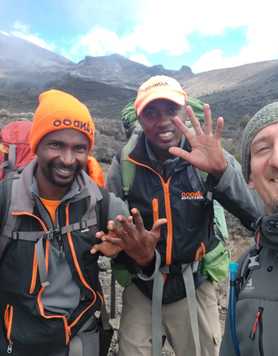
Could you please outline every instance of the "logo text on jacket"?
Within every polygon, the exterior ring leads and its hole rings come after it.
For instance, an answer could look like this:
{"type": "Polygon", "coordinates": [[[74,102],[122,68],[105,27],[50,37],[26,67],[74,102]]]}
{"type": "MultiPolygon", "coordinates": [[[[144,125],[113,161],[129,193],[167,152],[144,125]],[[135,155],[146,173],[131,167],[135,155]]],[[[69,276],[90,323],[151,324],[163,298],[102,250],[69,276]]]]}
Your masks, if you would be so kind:
{"type": "Polygon", "coordinates": [[[198,191],[194,192],[181,192],[181,200],[203,200],[204,198],[204,196],[202,192],[198,191]]]}

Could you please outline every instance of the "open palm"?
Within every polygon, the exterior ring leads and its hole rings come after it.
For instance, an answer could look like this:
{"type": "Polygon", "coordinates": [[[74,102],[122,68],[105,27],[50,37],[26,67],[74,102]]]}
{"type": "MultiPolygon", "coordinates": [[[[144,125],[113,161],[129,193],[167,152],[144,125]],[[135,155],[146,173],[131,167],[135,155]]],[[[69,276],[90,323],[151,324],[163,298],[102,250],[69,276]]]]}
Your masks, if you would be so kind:
{"type": "Polygon", "coordinates": [[[186,112],[190,119],[194,130],[194,132],[185,125],[179,117],[175,117],[173,121],[177,128],[181,131],[188,141],[191,147],[191,152],[185,150],[179,147],[170,147],[169,152],[174,155],[183,158],[194,166],[213,175],[217,176],[222,174],[226,168],[227,164],[224,156],[224,152],[221,143],[222,132],[224,125],[224,120],[221,116],[217,120],[215,132],[213,133],[211,113],[209,105],[205,103],[204,108],[204,112],[205,122],[203,127],[201,126],[192,109],[190,106],[186,106],[186,112]]]}

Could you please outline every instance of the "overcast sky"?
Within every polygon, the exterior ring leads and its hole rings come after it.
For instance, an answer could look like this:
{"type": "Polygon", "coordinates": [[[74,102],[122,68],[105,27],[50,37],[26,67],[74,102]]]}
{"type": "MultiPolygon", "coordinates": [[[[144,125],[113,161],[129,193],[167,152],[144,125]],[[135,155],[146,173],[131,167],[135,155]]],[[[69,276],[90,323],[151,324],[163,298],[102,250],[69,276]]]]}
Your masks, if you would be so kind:
{"type": "Polygon", "coordinates": [[[167,69],[178,69],[183,65],[189,65],[195,73],[254,62],[274,59],[278,59],[278,35],[277,1],[273,0],[256,1],[252,0],[235,0],[231,1],[223,0],[169,0],[110,0],[44,0],[0,0],[0,31],[18,36],[63,55],[76,63],[88,55],[93,56],[107,55],[113,53],[119,53],[132,60],[148,65],[162,64],[167,69]]]}

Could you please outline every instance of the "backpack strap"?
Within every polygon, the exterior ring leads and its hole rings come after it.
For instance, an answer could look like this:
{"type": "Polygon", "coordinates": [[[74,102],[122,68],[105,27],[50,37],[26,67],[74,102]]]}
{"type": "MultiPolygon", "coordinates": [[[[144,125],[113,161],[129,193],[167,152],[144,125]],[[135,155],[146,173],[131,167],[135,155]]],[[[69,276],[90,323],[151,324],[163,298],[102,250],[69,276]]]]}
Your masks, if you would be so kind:
{"type": "Polygon", "coordinates": [[[11,170],[15,170],[16,168],[16,145],[14,144],[9,144],[8,157],[8,165],[11,170]]]}
{"type": "Polygon", "coordinates": [[[194,346],[195,344],[195,355],[197,356],[201,356],[200,336],[199,332],[198,309],[198,304],[196,296],[196,289],[194,284],[193,273],[192,265],[190,264],[185,264],[187,265],[183,265],[183,276],[184,284],[186,291],[186,295],[188,306],[190,323],[192,331],[194,346]]]}
{"type": "Polygon", "coordinates": [[[138,132],[134,132],[131,136],[129,140],[126,145],[122,148],[121,152],[120,161],[121,174],[122,178],[122,187],[125,201],[127,198],[134,180],[135,174],[135,167],[133,163],[128,160],[128,157],[130,153],[134,148],[136,145],[138,140],[139,134],[138,132]]]}
{"type": "Polygon", "coordinates": [[[107,232],[107,224],[109,208],[109,192],[105,189],[101,187],[97,186],[100,190],[103,198],[97,202],[96,208],[97,222],[99,230],[102,231],[107,232]]]}
{"type": "Polygon", "coordinates": [[[253,270],[258,269],[260,268],[260,264],[259,257],[261,249],[261,248],[262,247],[258,248],[256,246],[252,246],[240,259],[239,261],[238,278],[237,276],[238,281],[237,286],[237,297],[238,295],[240,290],[245,284],[250,274],[253,270]]]}
{"type": "MultiPolygon", "coordinates": [[[[1,236],[5,226],[5,223],[2,222],[6,222],[8,218],[8,214],[11,201],[11,194],[12,186],[14,178],[10,177],[10,178],[5,179],[1,182],[0,187],[0,198],[1,196],[0,203],[0,212],[2,219],[2,221],[0,229],[0,234],[1,236]]],[[[1,238],[0,241],[0,261],[4,251],[10,240],[8,239],[1,238]]]]}
{"type": "MultiPolygon", "coordinates": [[[[165,279],[165,275],[169,274],[170,271],[168,266],[164,266],[159,268],[161,260],[157,257],[156,262],[155,271],[153,279],[152,302],[151,324],[152,336],[152,356],[160,356],[162,347],[162,305],[163,291],[165,279]]],[[[186,291],[186,296],[188,304],[190,324],[192,329],[193,340],[195,347],[195,356],[201,356],[198,315],[198,303],[196,297],[196,291],[193,274],[197,271],[194,264],[186,264],[182,265],[182,272],[184,284],[186,291]]],[[[144,280],[149,280],[141,276],[140,278],[144,280]]]]}
{"type": "Polygon", "coordinates": [[[228,238],[229,232],[228,234],[228,229],[224,211],[224,209],[220,203],[217,200],[213,199],[212,192],[211,193],[212,190],[210,186],[206,187],[207,183],[208,173],[199,169],[196,169],[197,173],[198,176],[204,188],[207,192],[206,195],[209,200],[213,200],[213,220],[215,229],[216,237],[224,243],[228,238]]]}
{"type": "MultiPolygon", "coordinates": [[[[105,188],[99,187],[102,194],[103,198],[97,202],[96,209],[98,227],[100,231],[107,232],[107,224],[109,208],[109,193],[105,188]]],[[[110,293],[110,315],[111,319],[114,319],[116,314],[116,282],[115,277],[112,270],[111,274],[110,293]]],[[[106,330],[111,329],[111,326],[109,322],[109,316],[104,303],[103,303],[101,311],[101,317],[102,327],[106,330]]]]}
{"type": "Polygon", "coordinates": [[[3,170],[3,177],[6,177],[8,173],[16,171],[16,144],[9,144],[8,153],[4,152],[3,153],[4,160],[3,161],[0,165],[0,169],[3,170]]]}

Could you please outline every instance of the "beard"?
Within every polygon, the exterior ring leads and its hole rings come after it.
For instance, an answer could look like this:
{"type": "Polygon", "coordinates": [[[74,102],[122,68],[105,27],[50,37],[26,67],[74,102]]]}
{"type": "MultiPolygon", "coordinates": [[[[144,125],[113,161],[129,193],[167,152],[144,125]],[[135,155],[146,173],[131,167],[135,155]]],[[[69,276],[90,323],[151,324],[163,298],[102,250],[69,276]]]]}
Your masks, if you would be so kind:
{"type": "Polygon", "coordinates": [[[274,214],[278,214],[278,199],[273,199],[270,206],[269,207],[268,211],[271,215],[274,214]]]}

